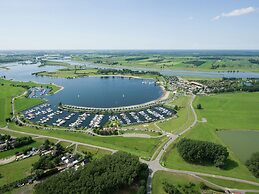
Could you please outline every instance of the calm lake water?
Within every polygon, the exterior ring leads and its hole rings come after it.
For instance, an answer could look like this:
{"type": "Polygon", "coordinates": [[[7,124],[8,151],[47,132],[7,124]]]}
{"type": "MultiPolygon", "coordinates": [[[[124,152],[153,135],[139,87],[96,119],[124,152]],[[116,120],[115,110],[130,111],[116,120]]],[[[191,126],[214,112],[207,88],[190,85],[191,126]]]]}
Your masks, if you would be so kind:
{"type": "Polygon", "coordinates": [[[224,142],[235,154],[242,162],[246,162],[246,160],[250,158],[252,154],[259,151],[259,132],[257,131],[245,131],[227,130],[221,130],[223,131],[218,131],[217,133],[219,136],[224,142]]]}
{"type": "Polygon", "coordinates": [[[63,90],[54,95],[48,96],[47,98],[51,104],[57,104],[60,102],[79,106],[102,107],[114,107],[134,105],[154,100],[159,98],[163,93],[162,89],[158,86],[157,86],[153,80],[145,79],[141,79],[121,77],[110,77],[106,78],[96,77],[86,77],[73,79],[55,78],[35,76],[31,74],[39,71],[53,71],[58,69],[61,67],[46,66],[48,67],[38,67],[36,64],[32,65],[23,65],[15,63],[9,65],[10,70],[0,70],[0,76],[5,75],[7,79],[13,79],[21,81],[33,81],[41,83],[54,83],[58,85],[65,86],[63,90]]]}

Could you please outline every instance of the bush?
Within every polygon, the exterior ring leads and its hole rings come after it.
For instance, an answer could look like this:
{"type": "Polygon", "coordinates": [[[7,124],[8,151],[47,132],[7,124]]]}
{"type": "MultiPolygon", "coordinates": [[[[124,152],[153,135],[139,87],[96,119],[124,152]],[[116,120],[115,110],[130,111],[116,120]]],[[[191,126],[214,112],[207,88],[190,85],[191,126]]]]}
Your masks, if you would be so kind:
{"type": "Polygon", "coordinates": [[[251,158],[248,161],[247,159],[246,165],[248,168],[256,178],[259,178],[259,152],[255,152],[257,153],[252,154],[251,158]]]}
{"type": "Polygon", "coordinates": [[[222,168],[226,165],[227,158],[229,154],[226,147],[225,147],[221,145],[205,141],[192,140],[190,139],[182,138],[177,144],[177,148],[179,153],[184,160],[188,162],[202,164],[208,163],[213,164],[217,167],[222,168]]]}

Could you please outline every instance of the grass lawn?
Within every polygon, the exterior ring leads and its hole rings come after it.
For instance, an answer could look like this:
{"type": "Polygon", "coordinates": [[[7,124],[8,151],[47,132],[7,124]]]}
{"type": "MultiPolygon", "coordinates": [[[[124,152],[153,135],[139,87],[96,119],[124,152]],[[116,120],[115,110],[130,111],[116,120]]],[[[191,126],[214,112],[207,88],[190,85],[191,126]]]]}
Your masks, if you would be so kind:
{"type": "Polygon", "coordinates": [[[34,156],[20,161],[16,161],[5,165],[1,165],[0,168],[0,173],[2,176],[0,179],[0,186],[10,183],[14,181],[19,180],[26,177],[30,174],[32,166],[32,164],[36,162],[39,158],[39,156],[34,156]]]}
{"type": "Polygon", "coordinates": [[[172,118],[168,120],[156,123],[162,129],[166,131],[171,132],[177,134],[184,130],[185,129],[190,125],[192,124],[194,120],[194,116],[189,104],[191,100],[191,96],[182,96],[171,103],[179,107],[181,107],[177,114],[178,117],[176,118],[172,118]]]}
{"type": "Polygon", "coordinates": [[[207,180],[211,182],[220,186],[226,187],[229,188],[241,189],[248,190],[259,190],[259,186],[249,184],[245,183],[238,182],[234,181],[228,180],[219,179],[210,177],[205,177],[203,176],[202,178],[207,180]]]}
{"type": "MultiPolygon", "coordinates": [[[[201,103],[204,109],[200,110],[196,110],[200,121],[202,117],[207,119],[207,123],[200,123],[195,127],[185,134],[184,137],[200,140],[204,140],[214,142],[220,144],[226,145],[222,140],[216,133],[216,129],[240,129],[244,130],[249,129],[259,129],[259,120],[256,119],[259,112],[259,93],[232,93],[228,94],[222,94],[218,95],[197,97],[196,101],[194,102],[194,106],[199,103],[201,103]]],[[[170,168],[185,170],[208,173],[213,174],[222,175],[244,179],[255,181],[259,181],[259,179],[257,179],[250,173],[246,167],[238,158],[234,152],[230,149],[228,150],[230,154],[229,160],[226,169],[224,170],[219,169],[213,166],[208,166],[196,165],[188,163],[183,160],[178,153],[176,149],[171,147],[164,156],[162,163],[166,166],[170,168]]]]}
{"type": "Polygon", "coordinates": [[[10,128],[18,131],[22,131],[31,133],[44,135],[62,138],[79,142],[106,147],[131,153],[133,154],[144,158],[147,159],[151,157],[153,153],[162,141],[168,137],[154,138],[150,138],[120,137],[105,137],[91,136],[86,134],[70,132],[58,130],[38,130],[33,128],[25,127],[20,127],[13,124],[12,125],[11,123],[10,128]]]}
{"type": "Polygon", "coordinates": [[[89,147],[80,145],[77,147],[77,151],[79,152],[83,152],[83,151],[92,153],[93,154],[93,158],[96,159],[103,157],[103,156],[111,154],[111,152],[104,150],[96,148],[89,147]]]}
{"type": "Polygon", "coordinates": [[[199,186],[201,186],[198,184],[202,183],[200,181],[191,176],[182,174],[178,174],[164,171],[157,171],[154,175],[152,181],[152,193],[155,194],[166,194],[166,193],[163,188],[163,183],[166,182],[170,184],[177,185],[181,185],[181,186],[189,184],[191,182],[195,184],[195,185],[194,189],[195,193],[202,193],[202,191],[199,186]]]}
{"type": "Polygon", "coordinates": [[[139,124],[127,126],[121,128],[128,128],[143,129],[155,130],[159,131],[160,129],[153,123],[155,122],[153,122],[149,123],[139,124]]]}
{"type": "Polygon", "coordinates": [[[199,102],[203,108],[202,110],[196,110],[197,114],[198,114],[199,118],[204,117],[207,119],[209,125],[219,129],[240,129],[253,130],[251,129],[259,130],[259,121],[258,117],[259,113],[259,92],[253,93],[247,93],[242,92],[238,93],[232,93],[197,97],[194,104],[194,108],[199,102]]]}
{"type": "Polygon", "coordinates": [[[47,101],[41,98],[32,98],[20,97],[15,100],[15,106],[16,112],[20,112],[25,110],[29,108],[45,102],[47,101]]]}
{"type": "Polygon", "coordinates": [[[62,141],[58,143],[65,148],[72,145],[71,144],[70,142],[69,142],[62,141]]]}
{"type": "Polygon", "coordinates": [[[124,134],[146,134],[152,136],[159,136],[163,133],[159,132],[150,131],[138,130],[129,130],[125,131],[120,131],[124,134]]]}

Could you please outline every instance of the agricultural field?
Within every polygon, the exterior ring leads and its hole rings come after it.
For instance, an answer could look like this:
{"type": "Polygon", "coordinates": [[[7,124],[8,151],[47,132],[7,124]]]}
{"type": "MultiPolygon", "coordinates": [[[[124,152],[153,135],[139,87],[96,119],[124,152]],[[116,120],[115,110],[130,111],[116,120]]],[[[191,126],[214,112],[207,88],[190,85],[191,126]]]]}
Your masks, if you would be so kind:
{"type": "Polygon", "coordinates": [[[150,68],[160,70],[180,70],[203,71],[236,71],[255,72],[259,72],[259,66],[256,62],[259,57],[253,56],[214,56],[216,57],[208,56],[187,56],[167,55],[154,55],[150,54],[134,55],[127,54],[127,53],[119,55],[113,54],[108,54],[104,55],[96,53],[97,54],[89,54],[73,56],[72,59],[81,62],[88,62],[103,66],[111,67],[129,67],[150,68]]]}
{"type": "MultiPolygon", "coordinates": [[[[182,136],[188,138],[200,140],[204,140],[228,146],[216,132],[223,129],[226,130],[243,130],[244,132],[248,130],[258,130],[258,121],[257,117],[259,109],[258,106],[259,93],[230,93],[224,94],[197,97],[194,103],[194,108],[199,102],[202,106],[204,108],[200,110],[196,109],[199,121],[206,117],[207,122],[200,122],[195,127],[182,136]]],[[[229,146],[229,150],[230,156],[225,169],[221,170],[213,166],[204,166],[191,164],[184,161],[180,156],[173,144],[168,152],[163,157],[162,164],[169,168],[193,171],[222,175],[258,181],[248,170],[241,160],[242,156],[240,156],[229,146]]],[[[256,145],[251,140],[246,142],[246,144],[256,145]]]]}

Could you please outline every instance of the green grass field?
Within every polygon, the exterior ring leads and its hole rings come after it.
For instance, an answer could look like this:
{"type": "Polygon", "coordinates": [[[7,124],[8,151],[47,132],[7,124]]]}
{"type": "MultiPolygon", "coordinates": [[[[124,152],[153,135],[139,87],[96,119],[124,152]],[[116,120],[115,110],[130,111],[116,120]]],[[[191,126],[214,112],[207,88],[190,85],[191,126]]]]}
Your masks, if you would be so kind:
{"type": "Polygon", "coordinates": [[[18,87],[12,87],[8,85],[4,84],[5,85],[1,85],[1,81],[0,83],[0,119],[0,126],[3,127],[6,125],[6,119],[11,117],[11,101],[13,97],[18,95],[24,92],[25,90],[25,89],[18,87]]]}
{"type": "Polygon", "coordinates": [[[77,151],[82,153],[82,152],[86,151],[84,152],[89,152],[93,154],[93,158],[96,159],[103,157],[103,156],[111,154],[111,152],[104,150],[96,148],[89,147],[80,145],[77,147],[77,151]]]}
{"type": "Polygon", "coordinates": [[[32,98],[20,97],[15,100],[15,106],[16,112],[20,112],[25,110],[29,108],[45,102],[47,101],[41,98],[32,98]]]}
{"type": "Polygon", "coordinates": [[[228,188],[242,189],[246,190],[250,190],[254,189],[255,190],[259,190],[259,186],[249,184],[245,183],[238,182],[234,181],[219,179],[210,177],[205,177],[203,176],[202,178],[209,181],[210,182],[218,185],[221,186],[228,188]]]}
{"type": "Polygon", "coordinates": [[[146,134],[152,136],[156,137],[154,136],[159,136],[163,133],[156,131],[158,132],[153,131],[149,131],[139,130],[128,130],[126,131],[120,131],[124,134],[146,134]]]}
{"type": "MultiPolygon", "coordinates": [[[[233,93],[229,94],[224,94],[208,96],[197,97],[195,101],[194,106],[199,103],[201,103],[204,109],[200,110],[196,110],[200,121],[202,117],[207,119],[207,123],[200,123],[184,135],[184,137],[200,140],[204,140],[226,145],[220,137],[216,133],[216,129],[240,129],[244,130],[251,129],[258,129],[259,120],[256,119],[259,111],[258,107],[259,93],[233,93]]],[[[171,147],[169,150],[164,156],[162,163],[167,167],[177,169],[193,171],[227,176],[240,178],[249,180],[258,181],[248,170],[245,165],[241,162],[235,153],[229,148],[230,155],[229,159],[227,166],[225,170],[221,170],[213,166],[208,166],[196,165],[188,163],[183,160],[178,153],[176,149],[171,147]]]]}
{"type": "Polygon", "coordinates": [[[157,171],[154,175],[152,181],[152,193],[155,194],[166,194],[166,193],[163,188],[163,183],[166,182],[170,184],[177,185],[181,185],[181,186],[189,184],[190,182],[195,184],[195,185],[194,189],[195,193],[202,193],[202,192],[206,193],[212,190],[204,191],[202,191],[199,186],[200,186],[201,181],[198,180],[191,176],[182,174],[178,174],[162,171],[157,171]]]}
{"type": "Polygon", "coordinates": [[[25,127],[20,127],[13,124],[12,125],[11,123],[10,128],[18,131],[22,131],[31,133],[44,135],[56,137],[80,142],[95,145],[106,147],[131,153],[138,156],[142,157],[146,159],[150,158],[155,150],[163,140],[168,137],[154,138],[150,138],[120,137],[102,137],[92,136],[80,133],[76,133],[58,130],[38,130],[33,128],[25,127]]]}
{"type": "Polygon", "coordinates": [[[2,176],[0,179],[0,186],[19,180],[26,177],[30,174],[32,166],[32,164],[36,162],[39,158],[39,156],[34,156],[20,161],[16,161],[5,165],[1,165],[0,168],[0,173],[2,176]]]}
{"type": "Polygon", "coordinates": [[[179,98],[172,102],[172,104],[176,105],[179,107],[181,107],[179,111],[177,113],[177,118],[171,118],[165,121],[159,122],[157,124],[160,128],[166,131],[171,132],[177,134],[184,130],[185,129],[192,124],[194,120],[194,116],[189,104],[191,99],[191,96],[180,96],[179,98]]]}
{"type": "MultiPolygon", "coordinates": [[[[229,56],[223,57],[225,56],[214,57],[188,56],[161,55],[154,56],[146,54],[134,56],[125,54],[126,55],[106,55],[98,54],[92,55],[86,55],[74,56],[72,59],[81,62],[90,62],[100,66],[110,67],[110,68],[123,66],[127,68],[129,67],[150,68],[160,70],[178,70],[201,71],[235,71],[258,72],[259,68],[257,64],[253,64],[248,60],[252,58],[250,57],[240,56],[235,56],[227,57],[229,56]],[[203,61],[202,65],[195,65],[192,61],[203,61]],[[217,67],[212,69],[212,66],[217,67]]],[[[253,58],[257,59],[257,57],[252,57],[253,58]]]]}

